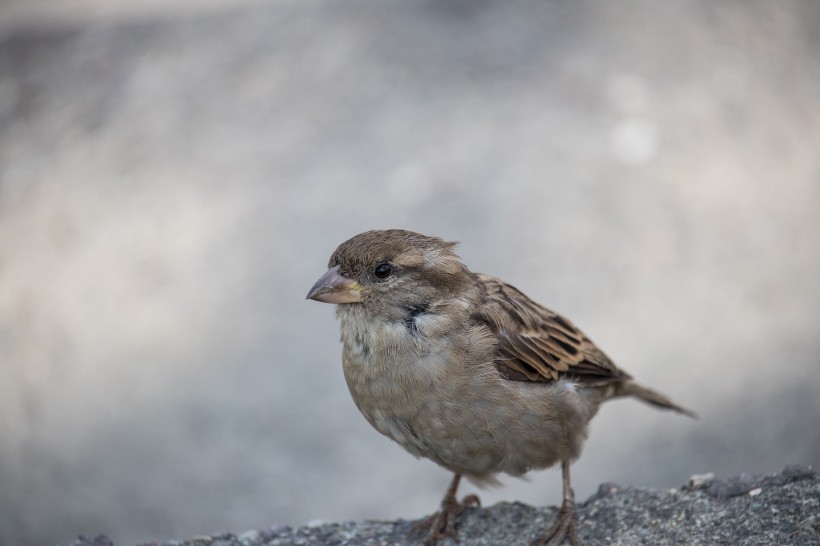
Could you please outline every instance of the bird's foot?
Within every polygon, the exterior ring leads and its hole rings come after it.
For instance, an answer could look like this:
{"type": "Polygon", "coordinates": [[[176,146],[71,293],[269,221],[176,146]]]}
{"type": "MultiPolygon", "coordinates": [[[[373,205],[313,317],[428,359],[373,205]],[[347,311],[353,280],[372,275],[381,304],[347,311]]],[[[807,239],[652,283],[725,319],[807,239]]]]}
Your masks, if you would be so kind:
{"type": "Polygon", "coordinates": [[[570,504],[566,502],[563,503],[558,516],[558,521],[551,531],[539,537],[529,544],[532,546],[560,546],[567,537],[572,546],[580,546],[580,542],[577,534],[576,523],[576,515],[574,503],[570,504]]]}
{"type": "Polygon", "coordinates": [[[460,503],[454,496],[445,498],[442,502],[440,510],[434,514],[422,520],[412,528],[411,534],[417,534],[426,531],[425,546],[436,546],[439,540],[447,537],[457,540],[456,529],[456,522],[458,517],[469,507],[480,507],[480,499],[475,494],[465,496],[460,503]]]}

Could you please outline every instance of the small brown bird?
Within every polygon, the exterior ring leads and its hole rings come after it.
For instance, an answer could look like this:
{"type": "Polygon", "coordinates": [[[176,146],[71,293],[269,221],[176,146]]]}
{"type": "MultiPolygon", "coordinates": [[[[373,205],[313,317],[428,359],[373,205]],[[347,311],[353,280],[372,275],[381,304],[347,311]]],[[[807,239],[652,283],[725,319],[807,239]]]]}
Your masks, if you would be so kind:
{"type": "Polygon", "coordinates": [[[569,471],[570,463],[580,455],[588,424],[604,400],[631,395],[657,407],[695,416],[663,395],[637,384],[571,322],[535,302],[501,279],[471,272],[454,253],[455,243],[403,230],[367,231],[341,244],[329,259],[328,270],[309,291],[307,298],[336,305],[341,327],[344,374],[354,402],[372,426],[418,457],[425,457],[455,473],[438,512],[417,526],[428,531],[425,541],[432,546],[445,536],[456,537],[456,520],[467,505],[478,501],[473,495],[459,502],[455,494],[462,474],[480,485],[496,482],[495,475],[501,472],[516,476],[561,462],[563,481],[563,501],[556,526],[532,544],[556,546],[568,537],[573,545],[579,544],[575,523],[575,506],[569,471]]]}

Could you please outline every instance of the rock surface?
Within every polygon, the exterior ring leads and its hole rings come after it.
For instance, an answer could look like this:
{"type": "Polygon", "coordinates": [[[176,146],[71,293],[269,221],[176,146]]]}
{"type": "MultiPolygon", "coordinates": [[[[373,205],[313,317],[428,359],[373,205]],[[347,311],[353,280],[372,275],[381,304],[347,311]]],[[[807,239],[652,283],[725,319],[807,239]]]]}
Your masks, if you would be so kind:
{"type": "MultiPolygon", "coordinates": [[[[585,546],[650,544],[658,545],[706,544],[807,546],[820,544],[820,476],[808,466],[787,466],[781,473],[765,476],[744,474],[728,479],[715,479],[705,475],[694,476],[687,487],[665,491],[608,484],[601,485],[598,492],[578,507],[580,539],[585,546]]],[[[265,530],[158,543],[153,546],[247,546],[324,545],[399,546],[422,543],[418,537],[407,539],[414,522],[400,520],[313,524],[303,527],[280,526],[265,530]]],[[[520,503],[500,503],[487,508],[471,508],[460,518],[459,545],[464,546],[526,544],[552,525],[557,514],[557,507],[534,508],[520,503]]],[[[81,537],[70,546],[111,546],[112,542],[102,535],[93,538],[81,537]]],[[[456,543],[446,540],[441,543],[447,546],[456,543]]]]}

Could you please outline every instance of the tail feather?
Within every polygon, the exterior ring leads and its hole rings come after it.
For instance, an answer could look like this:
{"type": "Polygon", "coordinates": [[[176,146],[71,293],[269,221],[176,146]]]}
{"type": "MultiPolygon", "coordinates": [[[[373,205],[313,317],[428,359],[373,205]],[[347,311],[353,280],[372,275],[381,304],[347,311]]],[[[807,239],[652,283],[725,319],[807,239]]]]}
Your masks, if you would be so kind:
{"type": "Polygon", "coordinates": [[[676,404],[664,395],[648,388],[640,385],[632,381],[624,381],[612,385],[613,389],[611,397],[616,397],[633,396],[644,402],[659,408],[673,410],[693,418],[697,419],[698,415],[692,411],[676,404]]]}

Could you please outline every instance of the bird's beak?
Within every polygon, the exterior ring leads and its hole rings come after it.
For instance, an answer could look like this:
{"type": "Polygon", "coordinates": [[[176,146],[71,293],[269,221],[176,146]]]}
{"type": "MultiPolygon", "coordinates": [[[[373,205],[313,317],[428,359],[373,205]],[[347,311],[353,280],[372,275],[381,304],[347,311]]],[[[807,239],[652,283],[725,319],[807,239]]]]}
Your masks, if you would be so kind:
{"type": "Polygon", "coordinates": [[[356,282],[339,274],[340,266],[335,266],[322,275],[309,291],[306,298],[322,302],[335,304],[352,303],[361,301],[361,286],[356,282]]]}

